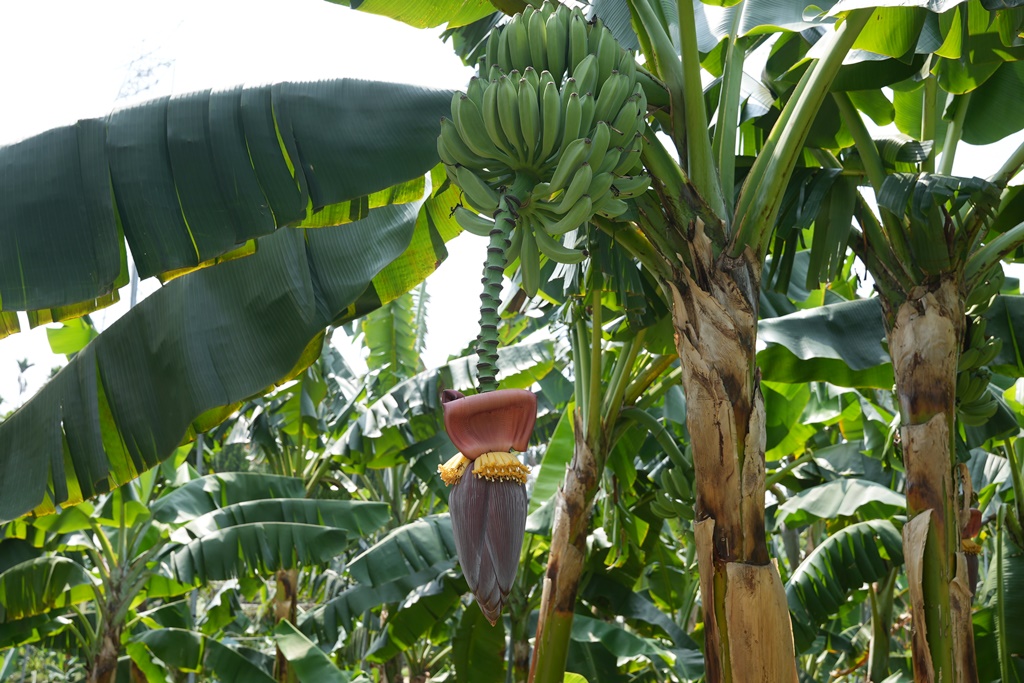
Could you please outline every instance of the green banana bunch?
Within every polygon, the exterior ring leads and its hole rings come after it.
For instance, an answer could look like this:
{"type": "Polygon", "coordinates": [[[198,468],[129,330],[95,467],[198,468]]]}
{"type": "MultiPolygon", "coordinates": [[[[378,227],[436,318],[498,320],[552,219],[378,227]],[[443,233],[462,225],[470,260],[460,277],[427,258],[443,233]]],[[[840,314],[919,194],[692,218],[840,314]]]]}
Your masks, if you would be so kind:
{"type": "Polygon", "coordinates": [[[998,397],[989,389],[992,373],[987,366],[995,359],[1002,347],[1002,339],[985,336],[986,322],[984,318],[972,316],[964,350],[960,354],[957,367],[956,400],[957,416],[963,424],[971,426],[980,426],[993,416],[998,408],[998,397]]]}
{"type": "Polygon", "coordinates": [[[599,22],[591,26],[579,9],[547,3],[538,8],[530,7],[490,33],[478,73],[464,92],[453,95],[450,119],[442,119],[438,151],[452,182],[462,189],[465,207],[454,214],[462,227],[476,234],[486,234],[489,224],[480,214],[495,215],[502,195],[513,185],[517,188],[515,219],[520,261],[527,293],[533,293],[540,255],[564,263],[578,263],[587,252],[564,246],[559,238],[586,223],[597,214],[614,218],[629,209],[626,200],[648,191],[650,180],[638,165],[647,113],[646,95],[637,80],[637,66],[632,54],[621,49],[608,29],[599,22]]]}
{"type": "Polygon", "coordinates": [[[656,515],[664,519],[679,518],[690,520],[694,519],[693,498],[691,486],[685,475],[679,468],[674,467],[662,471],[660,482],[662,488],[651,503],[651,511],[656,515]]]}

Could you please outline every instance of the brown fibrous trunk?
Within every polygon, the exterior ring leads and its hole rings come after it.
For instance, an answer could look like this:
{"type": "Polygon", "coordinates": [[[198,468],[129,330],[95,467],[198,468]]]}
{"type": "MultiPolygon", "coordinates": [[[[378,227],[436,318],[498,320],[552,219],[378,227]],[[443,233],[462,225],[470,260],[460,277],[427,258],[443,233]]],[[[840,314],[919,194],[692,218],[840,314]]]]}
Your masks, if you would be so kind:
{"type": "Polygon", "coordinates": [[[687,403],[687,423],[693,450],[696,491],[695,539],[705,617],[705,664],[708,683],[762,681],[774,683],[797,680],[791,625],[784,588],[776,566],[769,559],[765,535],[765,415],[755,358],[761,264],[749,250],[739,257],[712,256],[711,245],[697,221],[697,232],[691,239],[693,270],[680,271],[669,285],[673,298],[673,317],[687,403]]]}
{"type": "Polygon", "coordinates": [[[964,301],[956,278],[947,277],[914,289],[900,303],[883,300],[902,422],[901,439],[906,477],[908,522],[904,528],[903,537],[913,622],[912,651],[915,681],[941,680],[956,683],[977,681],[971,614],[971,598],[966,557],[960,547],[960,507],[958,503],[959,484],[955,476],[955,396],[958,359],[965,326],[964,301]]]}
{"type": "MultiPolygon", "coordinates": [[[[530,680],[534,681],[539,657],[551,655],[546,646],[551,636],[545,631],[551,615],[558,614],[571,623],[577,596],[579,583],[586,556],[586,541],[590,524],[590,513],[600,477],[599,466],[587,441],[581,417],[577,410],[574,420],[575,441],[573,458],[567,470],[564,482],[557,494],[552,530],[551,550],[543,582],[534,652],[530,669],[530,680]]],[[[564,668],[565,644],[552,649],[560,652],[563,660],[559,665],[564,668]]]]}

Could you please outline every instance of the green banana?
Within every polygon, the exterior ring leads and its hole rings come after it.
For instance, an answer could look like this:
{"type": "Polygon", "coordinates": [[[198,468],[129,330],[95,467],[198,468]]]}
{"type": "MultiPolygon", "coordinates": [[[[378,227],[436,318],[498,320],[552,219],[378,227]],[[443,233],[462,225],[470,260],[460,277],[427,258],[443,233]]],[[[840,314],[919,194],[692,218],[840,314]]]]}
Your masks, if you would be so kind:
{"type": "Polygon", "coordinates": [[[1002,349],[1002,339],[998,338],[989,338],[981,348],[979,363],[979,365],[985,366],[991,363],[1002,349]]]}
{"type": "Polygon", "coordinates": [[[599,22],[591,32],[590,38],[591,42],[591,53],[596,54],[598,66],[598,82],[607,85],[607,80],[619,61],[621,54],[621,49],[609,30],[599,22]],[[595,32],[597,36],[597,46],[595,51],[594,44],[595,32]]]}
{"type": "Polygon", "coordinates": [[[609,192],[615,177],[610,171],[597,172],[596,168],[589,187],[586,192],[594,201],[599,201],[605,197],[609,192]]]}
{"type": "Polygon", "coordinates": [[[564,19],[564,15],[556,12],[547,17],[545,30],[546,42],[546,57],[547,69],[552,75],[556,81],[560,82],[566,72],[568,41],[567,26],[564,19]]]}
{"type": "Polygon", "coordinates": [[[612,184],[612,193],[616,196],[622,198],[630,198],[638,196],[645,193],[650,186],[651,182],[651,178],[646,174],[640,174],[633,176],[627,176],[617,177],[612,184]]]}
{"type": "Polygon", "coordinates": [[[542,70],[540,74],[539,80],[539,84],[537,88],[540,93],[549,82],[555,85],[557,90],[558,84],[552,75],[550,71],[546,70],[542,70]]]}
{"type": "Polygon", "coordinates": [[[487,80],[474,75],[470,80],[465,94],[471,99],[478,109],[482,109],[483,94],[488,84],[487,80]]]}
{"type": "Polygon", "coordinates": [[[445,164],[468,166],[472,168],[484,168],[491,165],[493,161],[480,156],[468,147],[452,121],[446,118],[441,119],[441,132],[439,138],[439,152],[445,164]],[[445,152],[440,151],[443,145],[445,152]]]}
{"type": "Polygon", "coordinates": [[[667,470],[662,473],[662,482],[667,493],[677,500],[688,501],[692,496],[692,487],[685,474],[679,468],[674,467],[667,470]]]}
{"type": "Polygon", "coordinates": [[[638,100],[631,96],[623,103],[615,117],[610,123],[612,129],[611,146],[624,147],[627,142],[632,142],[633,138],[639,127],[641,119],[637,105],[638,100]]]}
{"type": "Polygon", "coordinates": [[[500,87],[497,81],[492,81],[484,93],[484,104],[482,112],[484,127],[488,137],[496,147],[504,152],[510,161],[515,155],[514,149],[501,127],[498,106],[498,94],[500,87]]]}
{"type": "Polygon", "coordinates": [[[577,6],[572,11],[572,15],[569,21],[568,44],[568,72],[571,76],[575,76],[577,67],[589,53],[588,46],[587,22],[577,6]]]}
{"type": "Polygon", "coordinates": [[[488,72],[487,79],[489,83],[497,81],[502,75],[506,75],[506,71],[498,64],[494,64],[489,67],[488,72]]]}
{"type": "Polygon", "coordinates": [[[558,204],[549,208],[558,214],[565,214],[588,191],[594,176],[593,169],[587,162],[583,162],[576,171],[572,179],[562,195],[558,204]]]}
{"type": "Polygon", "coordinates": [[[481,213],[492,214],[498,209],[499,194],[474,172],[465,166],[460,166],[455,168],[456,183],[462,190],[470,205],[481,213]]]}
{"type": "Polygon", "coordinates": [[[570,264],[580,263],[588,257],[589,253],[585,250],[570,248],[563,245],[562,242],[551,237],[543,227],[537,225],[534,234],[536,243],[540,251],[551,260],[561,263],[570,264]]]}
{"type": "Polygon", "coordinates": [[[530,53],[528,28],[523,19],[523,14],[513,16],[507,25],[506,29],[509,33],[509,46],[512,68],[517,70],[522,71],[529,65],[531,57],[530,53]]]}
{"type": "Polygon", "coordinates": [[[519,117],[518,94],[511,75],[498,80],[498,117],[502,130],[514,149],[516,159],[523,163],[528,163],[525,141],[520,138],[521,133],[519,117]]]}
{"type": "Polygon", "coordinates": [[[540,96],[541,102],[541,135],[538,162],[545,163],[557,146],[559,141],[559,136],[562,124],[562,104],[558,89],[554,82],[548,82],[543,85],[540,96]]]}
{"type": "Polygon", "coordinates": [[[498,78],[494,73],[496,70],[505,74],[512,70],[512,61],[511,54],[509,24],[501,28],[498,46],[498,60],[490,66],[490,71],[488,75],[489,80],[494,81],[498,78]]]}
{"type": "Polygon", "coordinates": [[[521,219],[517,230],[523,231],[520,255],[520,268],[522,288],[530,298],[535,296],[539,288],[540,282],[540,257],[533,229],[529,221],[521,219]]]}
{"type": "Polygon", "coordinates": [[[641,155],[643,144],[642,134],[638,132],[634,137],[634,141],[632,147],[627,149],[621,157],[619,162],[613,170],[614,173],[621,175],[631,173],[638,164],[641,155]]]}
{"type": "Polygon", "coordinates": [[[454,211],[454,216],[459,225],[466,231],[474,235],[485,237],[490,235],[491,230],[495,228],[495,222],[480,215],[461,206],[457,206],[454,211]]]}
{"type": "Polygon", "coordinates": [[[660,491],[650,503],[650,510],[656,516],[663,519],[674,519],[678,516],[671,502],[663,491],[660,491]]]}
{"type": "Polygon", "coordinates": [[[527,79],[523,78],[519,81],[518,100],[520,130],[526,147],[527,161],[532,164],[538,155],[541,130],[541,120],[537,92],[527,79]]]}
{"type": "Polygon", "coordinates": [[[622,50],[619,59],[616,65],[616,69],[621,73],[625,74],[632,82],[636,82],[637,64],[634,55],[630,52],[626,50],[622,50]]]}
{"type": "Polygon", "coordinates": [[[606,173],[611,173],[618,164],[620,159],[624,152],[623,148],[615,146],[607,151],[600,166],[595,169],[595,174],[606,173]]]}
{"type": "Polygon", "coordinates": [[[522,78],[525,78],[530,84],[534,90],[539,92],[540,84],[540,76],[538,71],[532,66],[528,66],[523,73],[522,78]]]}
{"type": "Polygon", "coordinates": [[[493,159],[500,159],[505,157],[487,135],[482,113],[475,103],[467,96],[456,92],[452,102],[452,111],[454,123],[458,133],[468,148],[481,157],[493,159]]]}
{"type": "Polygon", "coordinates": [[[578,227],[593,215],[592,208],[593,203],[591,199],[588,195],[584,195],[562,216],[557,220],[549,222],[544,222],[544,228],[551,236],[558,236],[570,231],[578,227]]]}
{"type": "Polygon", "coordinates": [[[609,218],[616,218],[622,215],[630,208],[626,202],[611,195],[606,195],[594,208],[594,213],[609,218]]]}
{"type": "MultiPolygon", "coordinates": [[[[496,28],[489,32],[486,44],[485,56],[483,66],[489,68],[499,62],[499,48],[500,34],[504,32],[496,28]]],[[[483,72],[483,67],[480,72],[483,72]]]]}
{"type": "Polygon", "coordinates": [[[581,132],[588,132],[592,131],[595,124],[594,114],[595,112],[595,99],[592,93],[588,92],[580,95],[581,111],[581,121],[580,128],[581,132]]]}
{"type": "Polygon", "coordinates": [[[559,153],[562,154],[568,145],[575,140],[580,138],[582,132],[580,127],[582,116],[582,104],[579,96],[576,92],[569,94],[567,98],[563,92],[562,99],[564,106],[559,153]]]}
{"type": "Polygon", "coordinates": [[[576,82],[578,90],[581,94],[590,93],[594,93],[598,82],[599,68],[596,57],[592,54],[586,56],[576,67],[572,77],[576,82]]]}
{"type": "Polygon", "coordinates": [[[529,44],[532,65],[538,71],[547,69],[547,46],[546,23],[547,17],[543,12],[535,11],[529,18],[528,28],[529,44]]]}
{"type": "Polygon", "coordinates": [[[986,423],[995,413],[998,409],[998,400],[990,392],[986,392],[985,396],[977,401],[958,406],[958,416],[964,424],[971,426],[980,426],[986,423]]]}
{"type": "Polygon", "coordinates": [[[586,138],[578,138],[569,144],[561,155],[549,182],[552,193],[564,188],[568,183],[581,163],[586,160],[592,142],[586,138]]]}
{"type": "Polygon", "coordinates": [[[598,121],[606,121],[610,122],[616,119],[628,96],[631,84],[627,76],[614,70],[608,78],[604,81],[597,98],[594,118],[598,121]]]}
{"type": "Polygon", "coordinates": [[[958,360],[957,371],[969,370],[980,366],[981,352],[978,348],[969,348],[960,354],[960,356],[958,360]]]}
{"type": "Polygon", "coordinates": [[[981,317],[971,317],[970,322],[970,333],[967,348],[980,347],[985,344],[986,338],[985,334],[987,323],[986,319],[981,317]]]}
{"type": "Polygon", "coordinates": [[[594,130],[591,136],[592,143],[587,161],[596,168],[601,166],[608,151],[610,142],[610,126],[604,121],[598,121],[594,130]]]}

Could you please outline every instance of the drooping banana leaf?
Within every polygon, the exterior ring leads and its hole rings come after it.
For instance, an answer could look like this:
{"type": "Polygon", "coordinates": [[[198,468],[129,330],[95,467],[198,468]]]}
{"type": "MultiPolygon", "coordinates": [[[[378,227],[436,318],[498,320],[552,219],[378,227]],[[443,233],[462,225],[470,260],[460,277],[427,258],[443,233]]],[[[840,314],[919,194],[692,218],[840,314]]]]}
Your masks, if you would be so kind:
{"type": "Polygon", "coordinates": [[[898,566],[903,562],[901,534],[890,521],[882,519],[858,523],[842,529],[830,536],[820,545],[795,569],[786,586],[787,598],[793,623],[794,639],[798,651],[804,650],[814,641],[819,626],[831,617],[852,591],[858,590],[865,584],[881,579],[891,567],[898,566]]]}
{"type": "Polygon", "coordinates": [[[44,613],[52,609],[76,604],[94,598],[93,579],[85,568],[73,560],[63,557],[40,557],[17,564],[0,574],[0,624],[44,613]]]}
{"type": "Polygon", "coordinates": [[[286,498],[248,501],[224,507],[197,518],[183,527],[194,538],[201,538],[218,530],[245,525],[282,521],[310,525],[316,525],[348,531],[350,541],[369,535],[385,524],[390,517],[389,505],[381,502],[322,499],[290,499],[286,498]]]}
{"type": "Polygon", "coordinates": [[[875,298],[826,305],[758,322],[758,337],[768,345],[757,357],[765,379],[776,382],[797,383],[812,381],[825,381],[841,386],[888,388],[892,386],[893,378],[890,358],[882,344],[885,334],[880,306],[875,298]]]}
{"type": "Polygon", "coordinates": [[[274,630],[274,639],[282,655],[288,660],[291,671],[300,683],[349,683],[350,677],[333,663],[328,655],[306,638],[294,625],[283,619],[274,630]]]}
{"type": "Polygon", "coordinates": [[[224,472],[199,477],[171,491],[154,502],[150,508],[154,518],[164,523],[175,524],[191,520],[226,506],[246,501],[270,498],[302,498],[305,494],[305,483],[299,478],[252,472],[224,472]]]}
{"type": "Polygon", "coordinates": [[[369,311],[419,283],[446,255],[443,243],[459,232],[449,215],[455,191],[447,190],[423,203],[394,205],[373,210],[367,218],[343,226],[307,231],[284,230],[260,239],[256,254],[178,279],[151,295],[91,342],[32,399],[0,425],[0,520],[13,518],[35,509],[42,514],[119,486],[169,456],[194,428],[203,431],[223,420],[240,402],[296,375],[319,354],[324,327],[369,311]]]}
{"type": "Polygon", "coordinates": [[[777,518],[791,528],[808,524],[818,519],[832,519],[857,515],[868,519],[888,518],[905,510],[905,497],[887,487],[872,481],[853,478],[839,478],[819,485],[795,494],[778,507],[777,518]]]}
{"type": "Polygon", "coordinates": [[[389,614],[386,629],[373,640],[365,655],[367,662],[383,663],[421,642],[428,636],[435,625],[442,625],[459,605],[462,594],[468,590],[466,582],[461,578],[456,580],[446,573],[418,587],[402,600],[396,611],[389,614]]]}
{"type": "Polygon", "coordinates": [[[505,681],[506,648],[504,621],[500,620],[492,627],[480,609],[472,608],[463,610],[452,644],[452,660],[458,680],[470,680],[482,683],[500,683],[505,681]]]}
{"type": "MultiPolygon", "coordinates": [[[[225,683],[270,683],[275,680],[270,674],[233,647],[193,631],[173,628],[144,631],[134,642],[142,645],[171,669],[185,671],[208,671],[225,683]]],[[[129,645],[128,652],[134,657],[143,654],[129,645]]]]}
{"type": "Polygon", "coordinates": [[[226,580],[258,571],[265,572],[324,563],[343,553],[351,541],[345,530],[317,525],[285,522],[265,522],[232,526],[212,532],[173,549],[167,559],[167,565],[176,580],[188,585],[197,580],[202,582],[226,580]]]}
{"type": "Polygon", "coordinates": [[[450,92],[401,85],[345,79],[312,83],[286,83],[164,98],[53,130],[0,149],[0,311],[29,310],[35,323],[76,316],[116,301],[116,287],[126,283],[125,238],[142,277],[183,272],[221,259],[252,240],[285,225],[334,225],[362,218],[370,207],[415,200],[422,196],[423,176],[437,161],[435,142],[440,116],[449,109],[450,92]]]}
{"type": "Polygon", "coordinates": [[[348,568],[350,575],[359,583],[374,586],[378,586],[430,568],[440,568],[455,557],[454,538],[452,534],[450,516],[444,514],[419,519],[393,531],[372,547],[351,561],[348,568]]]}

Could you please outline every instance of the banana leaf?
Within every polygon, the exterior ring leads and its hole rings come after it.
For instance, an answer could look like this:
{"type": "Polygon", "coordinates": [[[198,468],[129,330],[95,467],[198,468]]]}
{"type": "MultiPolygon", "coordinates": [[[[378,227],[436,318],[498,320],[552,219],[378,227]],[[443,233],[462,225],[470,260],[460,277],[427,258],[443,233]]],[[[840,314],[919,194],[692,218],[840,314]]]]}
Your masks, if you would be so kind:
{"type": "Polygon", "coordinates": [[[226,506],[247,501],[269,498],[302,498],[305,494],[305,483],[299,478],[251,472],[224,472],[196,478],[172,490],[155,501],[150,508],[155,519],[168,524],[177,524],[191,520],[226,506]]]}
{"type": "MultiPolygon", "coordinates": [[[[173,670],[188,671],[210,671],[223,683],[272,683],[276,680],[266,671],[230,645],[189,630],[168,628],[142,632],[133,642],[141,644],[173,670]]],[[[134,657],[140,653],[129,646],[128,651],[134,657]]]]}
{"type": "Polygon", "coordinates": [[[274,639],[280,652],[289,663],[290,673],[294,675],[300,683],[348,683],[350,677],[335,666],[328,655],[306,638],[294,625],[283,619],[274,630],[274,639]]]}
{"type": "Polygon", "coordinates": [[[0,623],[6,623],[41,614],[55,608],[65,607],[92,599],[95,595],[93,591],[93,579],[85,568],[73,560],[63,557],[40,557],[16,564],[0,574],[0,623]]]}
{"type": "Polygon", "coordinates": [[[314,564],[323,564],[342,554],[349,545],[350,538],[345,530],[311,524],[283,522],[264,522],[234,526],[217,530],[171,549],[164,561],[167,570],[182,584],[223,580],[258,572],[264,573],[314,564]]]}
{"type": "Polygon", "coordinates": [[[809,555],[794,571],[786,585],[787,598],[793,623],[794,639],[798,652],[807,649],[814,641],[820,625],[831,617],[853,591],[859,590],[864,584],[880,580],[892,567],[901,565],[903,561],[901,534],[889,520],[871,520],[846,527],[831,535],[809,555]]]}
{"type": "Polygon", "coordinates": [[[334,225],[364,217],[369,207],[414,200],[422,195],[423,175],[437,162],[435,143],[440,115],[448,111],[450,93],[402,85],[344,79],[312,83],[286,83],[164,98],[45,132],[0,150],[0,310],[29,310],[37,323],[77,316],[116,300],[115,288],[126,283],[125,238],[141,277],[168,276],[213,263],[254,239],[285,225],[334,225]]]}
{"type": "Polygon", "coordinates": [[[777,518],[791,528],[808,524],[818,519],[833,519],[841,517],[888,518],[905,510],[905,498],[887,487],[872,481],[850,478],[843,478],[830,481],[800,492],[778,507],[777,518]]]}
{"type": "Polygon", "coordinates": [[[32,510],[45,514],[121,485],[166,458],[195,431],[208,429],[228,416],[238,403],[296,375],[319,354],[324,327],[376,308],[420,282],[446,254],[442,243],[459,232],[448,215],[455,193],[449,190],[426,201],[422,211],[416,203],[374,209],[367,218],[344,226],[306,231],[280,231],[259,240],[256,254],[175,280],[139,304],[88,345],[34,397],[0,425],[0,519],[11,519],[32,510]]]}
{"type": "Polygon", "coordinates": [[[474,607],[463,610],[452,644],[452,660],[456,674],[457,680],[476,681],[480,683],[501,683],[505,681],[505,669],[506,663],[505,650],[506,646],[504,620],[500,620],[492,627],[487,621],[482,611],[474,607]]]}

